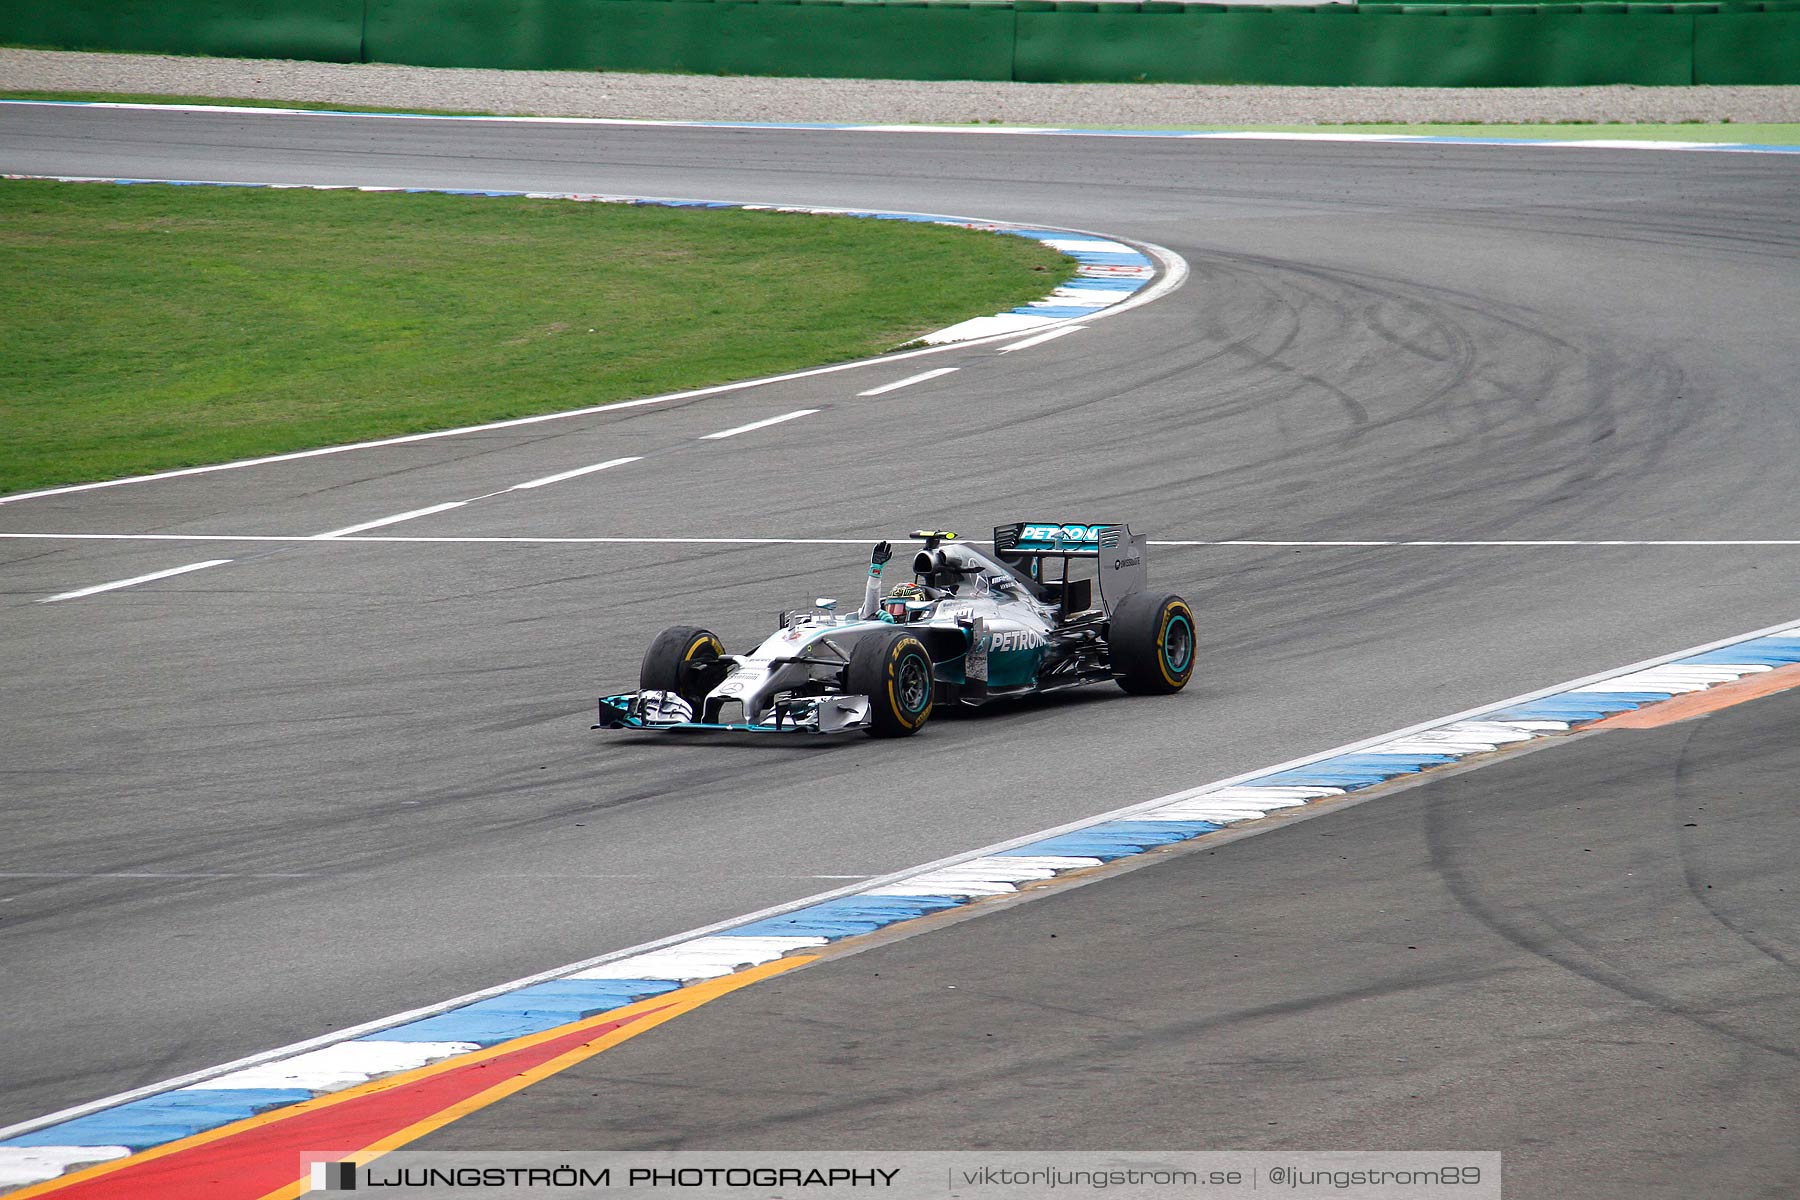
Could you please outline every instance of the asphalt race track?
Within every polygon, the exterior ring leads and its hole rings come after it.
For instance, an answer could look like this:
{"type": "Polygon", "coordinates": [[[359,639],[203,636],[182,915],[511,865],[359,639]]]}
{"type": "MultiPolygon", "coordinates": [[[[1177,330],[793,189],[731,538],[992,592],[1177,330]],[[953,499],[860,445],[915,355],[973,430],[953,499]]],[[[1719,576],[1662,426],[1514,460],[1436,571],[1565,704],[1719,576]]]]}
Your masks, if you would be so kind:
{"type": "Polygon", "coordinates": [[[410,1147],[417,1150],[970,1148],[998,1150],[1504,1149],[1508,1197],[1792,1197],[1800,1159],[1791,1129],[1800,1094],[1800,895],[1790,860],[1800,829],[1791,783],[1800,767],[1800,692],[1654,731],[1608,733],[1405,789],[1338,812],[769,981],[602,1055],[410,1147]]]}
{"type": "MultiPolygon", "coordinates": [[[[1171,247],[1191,266],[1187,285],[1155,303],[1017,354],[986,345],[670,405],[0,505],[0,533],[315,535],[628,455],[644,461],[382,528],[381,535],[497,541],[0,541],[6,802],[0,834],[0,1125],[1001,839],[1660,653],[1800,617],[1800,546],[1590,544],[1793,539],[1800,184],[1792,157],[1685,152],[636,128],[4,107],[0,171],[44,174],[553,190],[906,209],[1082,228],[1171,247]],[[1178,698],[1131,698],[1107,690],[933,725],[911,742],[677,744],[588,733],[592,696],[631,683],[648,638],[677,620],[711,625],[734,647],[764,632],[777,609],[859,590],[866,542],[932,523],[973,535],[1009,518],[1127,520],[1159,539],[1559,541],[1557,546],[1153,548],[1152,583],[1185,594],[1201,617],[1201,671],[1178,698]],[[852,546],[532,542],[600,536],[854,539],[852,546]],[[216,558],[230,563],[119,591],[43,605],[46,596],[216,558]],[[958,372],[872,399],[855,394],[930,366],[958,372]],[[804,408],[817,414],[720,440],[704,435],[804,408]]],[[[1128,1139],[1071,1091],[1104,1085],[1082,1058],[1050,1090],[1010,1094],[1005,1126],[907,1116],[887,1141],[925,1149],[1026,1127],[1021,1143],[1255,1149],[1270,1144],[1244,1113],[1305,1108],[1289,1148],[1481,1147],[1588,1172],[1538,1180],[1524,1195],[1631,1196],[1614,1173],[1662,1122],[1698,1120],[1695,1096],[1731,1087],[1757,1171],[1742,1177],[1664,1144],[1663,1167],[1694,1171],[1680,1195],[1790,1195],[1796,1167],[1759,1105],[1794,1105],[1793,1020],[1719,1016],[1775,972],[1791,992],[1793,890],[1738,889],[1740,925],[1790,930],[1750,979],[1734,960],[1657,985],[1683,964],[1613,876],[1559,855],[1571,839],[1672,869],[1665,811],[1634,828],[1626,764],[1570,747],[1519,760],[1524,784],[1476,772],[883,951],[905,964],[898,984],[867,955],[779,981],[586,1068],[600,1076],[681,1069],[727,1021],[782,1016],[775,1045],[814,1050],[855,1035],[797,1019],[823,995],[895,1006],[863,1071],[931,1052],[919,981],[975,958],[1008,963],[1004,990],[1026,997],[1061,980],[1174,1038],[1185,1080],[1152,1080],[1156,1038],[1124,1058],[1142,1128],[1128,1139]],[[1260,916],[1234,927],[1256,971],[1223,979],[1206,954],[1170,960],[1143,994],[1099,967],[1107,953],[1138,954],[1125,922],[1183,923],[1199,900],[1260,916]],[[1515,940],[1464,901],[1528,894],[1571,929],[1629,919],[1643,934],[1593,948],[1631,988],[1572,983],[1529,921],[1515,940]],[[1748,1038],[1736,1060],[1717,1042],[1667,1060],[1659,1093],[1641,1063],[1561,1076],[1569,1039],[1663,1034],[1748,1038]],[[1431,932],[1432,951],[1352,962],[1345,935],[1411,921],[1431,932]],[[1495,1020],[1492,990],[1556,988],[1562,1018],[1513,1032],[1495,1020]],[[1229,1054],[1180,1040],[1259,1003],[1283,1014],[1229,1054]],[[1379,1068],[1376,1055],[1428,1017],[1431,1080],[1379,1068]],[[1086,930],[1091,972],[1035,951],[1038,927],[1086,930]],[[1555,782],[1587,770],[1613,819],[1592,821],[1555,782]],[[1196,1089],[1242,1098],[1236,1123],[1197,1122],[1196,1089]],[[1308,1051],[1364,1035],[1366,989],[1384,997],[1368,1053],[1308,1051]],[[1468,1091],[1415,1120],[1397,1088],[1468,1091]],[[1304,841],[1329,829],[1347,860],[1321,866],[1304,841]]],[[[687,1143],[884,1143],[876,1128],[768,1106],[765,1123],[670,1114],[656,1116],[687,1143]]],[[[1791,745],[1794,707],[1769,701],[1733,725],[1733,757],[1753,764],[1791,745]]],[[[1786,801],[1757,806],[1731,846],[1793,845],[1786,801]]],[[[931,1020],[971,1038],[982,1013],[951,1006],[931,1020]]],[[[915,1061],[864,1096],[894,1110],[915,1061]]],[[[1700,924],[1699,897],[1659,896],[1671,919],[1700,924]]],[[[980,1096],[1010,1076],[925,1080],[980,1096]]],[[[1005,1014],[1016,1045],[1035,1018],[1005,1014]]]]}

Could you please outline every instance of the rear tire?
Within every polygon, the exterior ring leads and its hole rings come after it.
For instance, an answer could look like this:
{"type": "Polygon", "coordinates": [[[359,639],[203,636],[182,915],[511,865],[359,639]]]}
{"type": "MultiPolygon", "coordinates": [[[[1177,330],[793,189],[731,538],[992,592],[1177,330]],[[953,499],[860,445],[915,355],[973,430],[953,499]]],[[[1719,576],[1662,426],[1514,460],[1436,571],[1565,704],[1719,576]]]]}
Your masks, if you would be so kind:
{"type": "Polygon", "coordinates": [[[702,719],[701,709],[707,694],[722,681],[729,665],[717,660],[725,652],[720,639],[709,630],[679,625],[665,630],[653,640],[642,661],[639,681],[640,689],[676,693],[693,708],[696,720],[702,719]]]}
{"type": "Polygon", "coordinates": [[[1119,685],[1127,692],[1137,694],[1172,694],[1181,691],[1192,675],[1196,645],[1193,614],[1183,599],[1172,594],[1156,595],[1141,592],[1128,595],[1112,614],[1108,638],[1113,671],[1119,685]]]}
{"type": "Polygon", "coordinates": [[[871,719],[867,732],[874,737],[900,737],[915,734],[931,715],[933,704],[933,669],[930,656],[920,638],[898,629],[863,638],[853,646],[846,672],[846,692],[869,696],[871,719]]]}

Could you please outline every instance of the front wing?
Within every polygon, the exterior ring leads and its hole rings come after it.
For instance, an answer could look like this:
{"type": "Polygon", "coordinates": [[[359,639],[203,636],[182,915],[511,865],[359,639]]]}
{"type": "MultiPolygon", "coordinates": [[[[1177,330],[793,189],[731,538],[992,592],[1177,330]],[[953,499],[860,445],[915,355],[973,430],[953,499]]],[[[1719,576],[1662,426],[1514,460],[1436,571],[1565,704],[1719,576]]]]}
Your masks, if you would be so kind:
{"type": "Polygon", "coordinates": [[[843,694],[789,699],[777,702],[772,723],[722,723],[659,720],[646,717],[641,692],[599,697],[597,729],[624,729],[648,732],[703,732],[798,733],[831,734],[866,728],[870,723],[871,704],[868,696],[843,694]]]}

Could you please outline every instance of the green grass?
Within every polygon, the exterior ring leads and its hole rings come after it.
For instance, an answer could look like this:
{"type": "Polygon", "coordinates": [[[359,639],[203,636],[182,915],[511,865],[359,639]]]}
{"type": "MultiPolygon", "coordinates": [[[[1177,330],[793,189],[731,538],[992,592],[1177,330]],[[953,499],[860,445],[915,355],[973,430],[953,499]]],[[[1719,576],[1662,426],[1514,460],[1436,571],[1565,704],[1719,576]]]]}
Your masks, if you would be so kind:
{"type": "Polygon", "coordinates": [[[0,186],[0,492],[119,476],[592,405],[870,355],[945,325],[1038,298],[1072,274],[1073,262],[1028,239],[905,222],[722,210],[679,210],[508,198],[1,181],[0,186]]]}

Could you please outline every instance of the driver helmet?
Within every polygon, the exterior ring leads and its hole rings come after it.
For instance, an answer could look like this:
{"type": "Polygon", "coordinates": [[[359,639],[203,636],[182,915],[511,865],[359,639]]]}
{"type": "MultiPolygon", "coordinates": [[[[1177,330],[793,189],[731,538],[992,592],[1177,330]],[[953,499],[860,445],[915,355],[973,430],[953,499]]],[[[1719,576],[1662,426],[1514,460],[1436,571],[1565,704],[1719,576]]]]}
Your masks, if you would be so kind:
{"type": "Polygon", "coordinates": [[[910,619],[911,613],[928,601],[928,596],[924,587],[914,582],[903,582],[895,585],[883,601],[882,607],[885,616],[895,622],[904,623],[910,619]]]}

